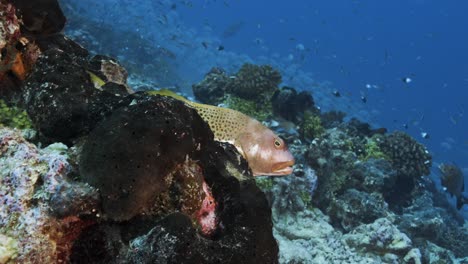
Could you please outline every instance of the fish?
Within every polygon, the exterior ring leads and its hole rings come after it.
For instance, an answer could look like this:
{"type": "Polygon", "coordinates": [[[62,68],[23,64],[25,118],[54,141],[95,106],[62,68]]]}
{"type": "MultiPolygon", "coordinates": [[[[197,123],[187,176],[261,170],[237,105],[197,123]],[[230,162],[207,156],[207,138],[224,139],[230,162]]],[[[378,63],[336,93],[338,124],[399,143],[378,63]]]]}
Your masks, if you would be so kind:
{"type": "Polygon", "coordinates": [[[331,93],[336,97],[341,97],[341,95],[339,91],[336,90],[331,93]]]}
{"type": "Polygon", "coordinates": [[[453,164],[442,164],[438,167],[441,173],[441,182],[444,187],[446,191],[450,193],[452,197],[455,196],[457,200],[457,209],[459,209],[467,202],[465,197],[463,197],[464,187],[464,177],[463,173],[459,167],[453,164]]]}
{"type": "Polygon", "coordinates": [[[254,176],[280,176],[292,174],[295,160],[288,148],[287,144],[271,130],[255,119],[235,110],[204,104],[194,102],[167,89],[160,89],[162,90],[147,91],[148,94],[155,95],[168,96],[183,102],[188,106],[196,110],[203,120],[207,122],[214,135],[215,140],[221,142],[226,142],[232,144],[247,161],[251,169],[254,176]]]}
{"type": "Polygon", "coordinates": [[[421,137],[425,139],[429,139],[430,137],[429,133],[425,132],[421,132],[421,137]]]}
{"type": "Polygon", "coordinates": [[[403,83],[408,84],[412,82],[412,79],[408,77],[405,77],[401,78],[401,79],[403,83]]]}

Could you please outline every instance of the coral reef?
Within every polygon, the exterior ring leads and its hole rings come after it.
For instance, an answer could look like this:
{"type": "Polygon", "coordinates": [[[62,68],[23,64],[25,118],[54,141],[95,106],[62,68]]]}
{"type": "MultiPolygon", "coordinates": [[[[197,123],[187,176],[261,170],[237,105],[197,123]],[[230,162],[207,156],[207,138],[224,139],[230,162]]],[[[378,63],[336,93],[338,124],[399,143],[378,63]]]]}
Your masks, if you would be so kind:
{"type": "Polygon", "coordinates": [[[299,132],[302,138],[311,140],[315,138],[320,136],[324,131],[324,129],[322,125],[320,117],[316,114],[314,114],[310,111],[306,111],[303,115],[303,119],[301,124],[300,127],[299,132]]]}
{"type": "MultiPolygon", "coordinates": [[[[348,245],[364,252],[372,252],[378,255],[384,256],[386,258],[390,258],[390,255],[400,255],[400,257],[404,257],[409,253],[412,248],[412,242],[408,236],[400,231],[398,229],[388,218],[380,218],[371,223],[366,225],[362,225],[356,228],[348,234],[344,235],[344,239],[348,245]]],[[[420,263],[420,259],[416,260],[420,263]]]]}
{"type": "Polygon", "coordinates": [[[230,95],[224,100],[224,105],[229,108],[239,111],[243,113],[260,121],[264,121],[272,117],[272,108],[271,103],[267,102],[263,104],[259,104],[253,101],[244,99],[230,95]]]}
{"type": "Polygon", "coordinates": [[[429,174],[432,161],[431,155],[429,153],[426,148],[404,132],[397,131],[382,138],[380,142],[377,140],[379,146],[382,152],[389,157],[393,165],[398,171],[400,175],[406,178],[415,178],[429,174]]]}
{"type": "Polygon", "coordinates": [[[336,127],[343,123],[346,113],[345,113],[341,111],[336,111],[332,110],[334,111],[330,111],[322,113],[321,114],[321,120],[324,128],[328,129],[331,128],[336,127]]]}
{"type": "Polygon", "coordinates": [[[225,72],[223,69],[217,68],[212,68],[205,76],[205,78],[200,82],[196,84],[192,85],[193,93],[198,100],[203,103],[207,104],[216,105],[220,104],[224,101],[232,80],[225,72]]]}
{"type": "Polygon", "coordinates": [[[103,117],[114,109],[121,101],[127,103],[123,98],[107,91],[101,91],[95,88],[90,76],[86,70],[88,52],[70,40],[60,35],[56,35],[50,39],[43,53],[38,60],[35,67],[22,91],[22,104],[27,111],[35,127],[47,141],[52,142],[60,141],[70,146],[73,140],[88,133],[103,117]]]}
{"type": "Polygon", "coordinates": [[[88,220],[84,220],[79,217],[94,214],[93,209],[97,207],[97,191],[86,184],[76,184],[66,176],[73,170],[68,161],[67,148],[61,144],[52,145],[44,149],[38,149],[21,137],[19,131],[2,128],[0,133],[0,237],[4,238],[0,244],[0,259],[13,260],[18,263],[54,263],[60,261],[67,261],[74,238],[79,234],[80,230],[89,225],[88,220]],[[61,212],[60,217],[55,217],[50,213],[65,210],[61,212]],[[76,193],[72,187],[78,187],[83,191],[76,193]],[[16,246],[12,252],[12,245],[16,246]]]}
{"type": "Polygon", "coordinates": [[[278,88],[278,86],[281,82],[281,76],[279,72],[268,65],[255,65],[246,63],[242,66],[237,73],[230,84],[229,92],[237,96],[248,100],[259,101],[269,101],[278,88]]]}
{"type": "Polygon", "coordinates": [[[310,92],[306,91],[297,92],[294,88],[285,86],[278,90],[276,90],[271,100],[273,107],[273,112],[275,116],[278,116],[295,123],[300,123],[303,118],[304,113],[307,111],[311,113],[317,114],[318,110],[315,106],[313,98],[310,92]]]}

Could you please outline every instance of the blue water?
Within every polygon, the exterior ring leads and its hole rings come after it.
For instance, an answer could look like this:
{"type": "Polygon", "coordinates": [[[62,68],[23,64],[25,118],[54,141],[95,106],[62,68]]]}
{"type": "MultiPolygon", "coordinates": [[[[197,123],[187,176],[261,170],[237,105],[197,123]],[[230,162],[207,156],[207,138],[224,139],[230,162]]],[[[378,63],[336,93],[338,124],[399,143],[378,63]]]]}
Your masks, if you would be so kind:
{"type": "Polygon", "coordinates": [[[213,33],[221,36],[226,28],[239,22],[243,23],[237,34],[221,40],[226,49],[248,54],[253,57],[277,53],[284,58],[291,54],[295,57],[291,63],[301,63],[304,71],[313,72],[317,79],[328,80],[344,95],[359,103],[362,94],[369,99],[365,106],[368,111],[379,114],[373,115],[373,121],[392,130],[405,130],[403,123],[408,125],[407,132],[428,146],[436,160],[455,162],[462,167],[468,167],[468,102],[468,19],[465,12],[468,8],[468,1],[353,1],[341,0],[319,1],[276,1],[258,0],[254,1],[207,1],[203,4],[193,2],[191,7],[179,4],[178,9],[184,21],[194,27],[201,29],[208,24],[213,29],[213,33]],[[427,140],[421,139],[421,132],[427,132],[431,137],[427,140]],[[300,43],[306,48],[302,53],[295,48],[300,43]],[[365,84],[378,85],[377,89],[367,89],[365,84]],[[400,79],[410,77],[413,81],[407,84],[400,79]],[[301,53],[306,57],[301,60],[301,53]]]}
{"type": "Polygon", "coordinates": [[[332,81],[334,89],[361,105],[361,95],[368,99],[364,107],[370,113],[372,123],[394,130],[403,130],[425,144],[433,155],[436,165],[441,162],[454,162],[465,170],[465,177],[468,177],[468,68],[468,18],[466,14],[468,1],[426,1],[422,0],[404,1],[354,1],[340,0],[318,1],[278,1],[258,0],[254,1],[207,1],[203,4],[194,2],[191,6],[179,4],[178,11],[186,23],[202,31],[208,26],[214,34],[220,36],[222,44],[228,50],[248,54],[253,57],[278,55],[282,57],[292,56],[291,64],[299,64],[304,71],[313,73],[316,79],[332,81]],[[223,38],[223,32],[232,25],[242,24],[235,35],[223,38]],[[422,139],[422,132],[429,133],[430,139],[422,139]],[[411,83],[404,83],[401,78],[411,78],[411,83]],[[297,48],[301,43],[305,47],[302,51],[297,48]],[[371,85],[371,89],[366,88],[367,83],[371,85]]]}
{"type": "MultiPolygon", "coordinates": [[[[296,0],[292,1],[244,0],[206,1],[142,1],[138,2],[105,0],[99,2],[84,0],[79,2],[62,0],[63,4],[72,3],[82,7],[81,12],[100,23],[110,25],[115,29],[135,32],[147,41],[171,50],[177,57],[173,65],[186,80],[178,83],[161,83],[161,85],[177,85],[188,91],[192,84],[200,81],[205,73],[213,66],[221,66],[233,71],[245,62],[269,63],[282,68],[283,82],[300,90],[313,90],[317,105],[325,104],[346,111],[351,115],[361,116],[375,126],[405,131],[427,146],[434,159],[433,177],[438,177],[437,165],[444,162],[455,163],[465,171],[465,189],[468,190],[468,75],[468,20],[466,13],[468,1],[427,1],[421,0],[401,1],[359,1],[339,0],[317,1],[296,0]],[[312,80],[323,83],[330,82],[326,88],[339,91],[342,97],[336,99],[329,90],[312,89],[312,80]],[[410,78],[412,82],[404,83],[402,78],[410,78]],[[426,133],[431,137],[424,139],[420,133],[426,133]],[[366,104],[361,101],[362,95],[367,98],[366,104]],[[218,51],[218,46],[223,46],[224,50],[218,51]]],[[[116,56],[125,55],[125,50],[120,54],[109,54],[116,56]]]]}

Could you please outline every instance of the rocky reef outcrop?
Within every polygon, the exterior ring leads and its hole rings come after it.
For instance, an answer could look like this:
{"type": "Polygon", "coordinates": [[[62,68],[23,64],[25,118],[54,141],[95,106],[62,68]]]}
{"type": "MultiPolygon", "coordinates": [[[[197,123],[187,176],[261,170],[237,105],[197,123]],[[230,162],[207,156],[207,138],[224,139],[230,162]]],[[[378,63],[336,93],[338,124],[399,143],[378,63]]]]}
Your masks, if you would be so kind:
{"type": "MultiPolygon", "coordinates": [[[[38,42],[40,54],[32,70],[12,98],[28,112],[32,126],[39,134],[38,143],[46,145],[58,141],[67,144],[54,144],[42,149],[26,141],[19,132],[7,128],[0,130],[1,193],[1,262],[14,261],[27,262],[32,260],[47,263],[60,262],[83,263],[220,263],[277,263],[278,247],[272,233],[271,210],[263,193],[257,187],[246,162],[233,146],[214,142],[211,130],[196,112],[179,101],[166,97],[133,92],[126,83],[127,73],[113,58],[102,56],[90,58],[87,50],[60,34],[42,36],[38,42]]],[[[33,29],[24,25],[25,29],[33,33],[33,29]]]]}

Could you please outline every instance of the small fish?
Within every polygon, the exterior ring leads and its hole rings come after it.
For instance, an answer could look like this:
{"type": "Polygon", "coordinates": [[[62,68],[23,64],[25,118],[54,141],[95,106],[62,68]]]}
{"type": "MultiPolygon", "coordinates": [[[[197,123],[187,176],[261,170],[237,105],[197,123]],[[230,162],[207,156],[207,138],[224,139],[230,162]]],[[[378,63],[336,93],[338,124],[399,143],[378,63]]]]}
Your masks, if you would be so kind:
{"type": "Polygon", "coordinates": [[[429,139],[430,137],[429,133],[425,132],[421,132],[421,137],[425,139],[429,139]]]}
{"type": "Polygon", "coordinates": [[[412,82],[412,79],[408,77],[403,77],[405,78],[401,78],[402,82],[405,82],[403,83],[408,84],[412,82]]]}
{"type": "Polygon", "coordinates": [[[207,42],[203,42],[201,43],[204,48],[207,49],[208,47],[208,46],[207,42]]]}
{"type": "Polygon", "coordinates": [[[361,96],[361,100],[363,103],[367,103],[367,97],[363,95],[361,96]]]}
{"type": "Polygon", "coordinates": [[[401,126],[403,126],[403,128],[408,129],[408,124],[405,123],[401,126]]]}
{"type": "Polygon", "coordinates": [[[264,175],[275,176],[288,175],[293,172],[294,158],[289,151],[285,142],[271,130],[256,120],[240,112],[231,109],[198,103],[189,100],[167,89],[155,91],[148,91],[147,94],[156,95],[168,96],[184,102],[189,107],[195,109],[200,116],[206,121],[212,130],[214,135],[214,139],[221,142],[226,142],[234,145],[239,152],[248,162],[254,176],[264,175]]]}
{"type": "Polygon", "coordinates": [[[217,49],[219,51],[221,51],[225,49],[224,46],[220,45],[219,45],[217,49]]]}
{"type": "Polygon", "coordinates": [[[467,202],[463,196],[464,186],[464,177],[463,173],[459,167],[453,164],[442,164],[438,167],[441,173],[441,183],[444,188],[452,195],[450,196],[455,196],[457,200],[457,209],[460,209],[463,205],[463,204],[467,202]]]}
{"type": "Polygon", "coordinates": [[[331,93],[336,97],[341,97],[341,95],[339,91],[336,90],[331,93]]]}

